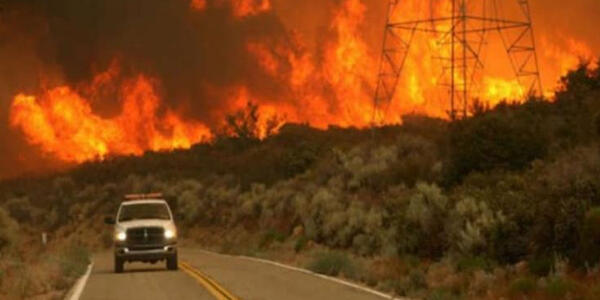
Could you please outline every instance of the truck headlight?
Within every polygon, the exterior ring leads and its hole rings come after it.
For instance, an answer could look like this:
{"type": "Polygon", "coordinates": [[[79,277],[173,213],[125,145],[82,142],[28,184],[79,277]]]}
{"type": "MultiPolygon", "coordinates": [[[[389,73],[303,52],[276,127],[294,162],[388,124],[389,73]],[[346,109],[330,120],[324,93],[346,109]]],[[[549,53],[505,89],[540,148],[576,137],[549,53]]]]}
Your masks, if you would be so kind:
{"type": "Polygon", "coordinates": [[[116,235],[116,239],[119,241],[125,241],[127,237],[126,233],[124,232],[118,232],[116,235]]]}
{"type": "Polygon", "coordinates": [[[175,237],[176,235],[175,231],[170,229],[168,229],[164,231],[164,234],[165,238],[170,239],[175,237]]]}

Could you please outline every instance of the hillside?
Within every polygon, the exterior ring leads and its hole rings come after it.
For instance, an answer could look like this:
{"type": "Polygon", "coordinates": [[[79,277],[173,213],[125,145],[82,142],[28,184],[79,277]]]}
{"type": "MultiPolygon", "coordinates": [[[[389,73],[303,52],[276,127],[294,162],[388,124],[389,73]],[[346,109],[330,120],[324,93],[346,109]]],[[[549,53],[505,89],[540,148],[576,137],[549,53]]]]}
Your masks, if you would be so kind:
{"type": "MultiPolygon", "coordinates": [[[[260,141],[251,135],[240,137],[221,137],[211,144],[199,144],[188,150],[146,154],[139,157],[114,157],[98,162],[90,162],[58,174],[6,180],[0,183],[0,224],[19,224],[0,227],[0,250],[23,247],[14,237],[18,231],[35,237],[41,231],[58,232],[76,243],[92,249],[108,246],[111,236],[99,222],[103,215],[112,213],[123,194],[162,191],[173,207],[183,234],[189,241],[224,252],[264,256],[302,265],[322,273],[347,277],[395,294],[436,299],[519,297],[524,294],[537,299],[574,296],[592,299],[600,297],[597,265],[600,259],[600,153],[597,140],[600,129],[600,70],[582,66],[566,75],[554,101],[531,99],[524,103],[502,103],[492,108],[474,104],[471,118],[452,123],[422,116],[406,116],[402,125],[374,129],[332,128],[320,131],[301,124],[287,124],[276,134],[260,141]]],[[[3,285],[0,272],[0,287],[10,291],[10,282],[3,285]]],[[[1,256],[0,260],[18,257],[15,253],[1,256]]]]}

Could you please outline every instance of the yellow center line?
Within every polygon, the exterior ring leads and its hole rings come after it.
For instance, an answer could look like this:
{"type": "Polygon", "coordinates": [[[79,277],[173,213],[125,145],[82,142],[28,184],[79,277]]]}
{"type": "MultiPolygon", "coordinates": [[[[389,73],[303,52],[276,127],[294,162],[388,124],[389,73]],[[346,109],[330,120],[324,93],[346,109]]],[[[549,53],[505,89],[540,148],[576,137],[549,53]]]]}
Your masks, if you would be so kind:
{"type": "Polygon", "coordinates": [[[221,300],[239,300],[239,298],[233,295],[214,280],[207,275],[203,273],[186,262],[182,262],[178,264],[182,270],[195,279],[211,293],[216,299],[221,300]]]}

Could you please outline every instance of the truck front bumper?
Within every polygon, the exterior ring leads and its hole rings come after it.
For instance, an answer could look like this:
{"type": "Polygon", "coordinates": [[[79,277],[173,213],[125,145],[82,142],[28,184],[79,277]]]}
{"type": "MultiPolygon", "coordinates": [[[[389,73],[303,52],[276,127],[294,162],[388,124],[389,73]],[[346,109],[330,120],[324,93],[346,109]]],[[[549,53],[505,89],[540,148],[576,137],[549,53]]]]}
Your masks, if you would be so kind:
{"type": "Polygon", "coordinates": [[[115,246],[115,257],[123,261],[133,262],[134,261],[148,262],[152,262],[169,258],[177,255],[177,249],[176,244],[168,244],[170,245],[165,245],[145,246],[141,247],[129,246],[115,246]]]}

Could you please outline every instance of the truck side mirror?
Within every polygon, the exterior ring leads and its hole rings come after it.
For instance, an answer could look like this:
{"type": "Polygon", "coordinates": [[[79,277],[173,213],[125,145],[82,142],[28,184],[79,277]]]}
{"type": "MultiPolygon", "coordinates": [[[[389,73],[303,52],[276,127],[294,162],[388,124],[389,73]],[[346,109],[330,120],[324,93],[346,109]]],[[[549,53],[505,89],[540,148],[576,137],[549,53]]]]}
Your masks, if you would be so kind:
{"type": "Polygon", "coordinates": [[[114,225],[115,223],[115,219],[112,217],[105,217],[104,222],[105,224],[114,225]]]}

